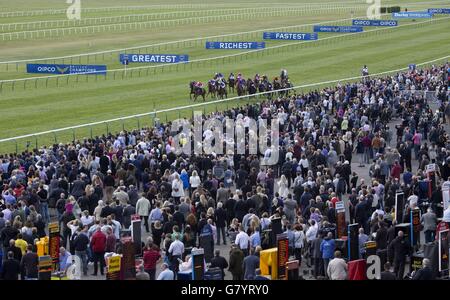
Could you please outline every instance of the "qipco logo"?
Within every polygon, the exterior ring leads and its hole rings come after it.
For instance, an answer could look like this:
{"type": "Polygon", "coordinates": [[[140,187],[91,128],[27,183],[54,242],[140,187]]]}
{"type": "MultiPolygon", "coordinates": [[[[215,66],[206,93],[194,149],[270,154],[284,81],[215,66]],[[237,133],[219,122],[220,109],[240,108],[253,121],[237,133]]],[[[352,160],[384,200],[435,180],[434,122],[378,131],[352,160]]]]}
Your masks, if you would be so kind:
{"type": "Polygon", "coordinates": [[[371,22],[367,20],[355,20],[353,25],[362,26],[369,26],[371,22]]]}
{"type": "Polygon", "coordinates": [[[395,26],[397,25],[396,21],[380,21],[380,25],[383,26],[395,26]]]}
{"type": "Polygon", "coordinates": [[[68,4],[72,4],[68,7],[66,14],[68,19],[71,20],[80,20],[81,18],[81,0],[66,0],[67,5],[68,4]]]}
{"type": "Polygon", "coordinates": [[[56,67],[52,67],[44,66],[42,67],[38,67],[38,71],[41,72],[56,72],[56,67]]]}
{"type": "Polygon", "coordinates": [[[381,17],[381,0],[366,0],[367,5],[368,4],[372,4],[367,8],[367,18],[370,19],[380,19],[381,17]]]}

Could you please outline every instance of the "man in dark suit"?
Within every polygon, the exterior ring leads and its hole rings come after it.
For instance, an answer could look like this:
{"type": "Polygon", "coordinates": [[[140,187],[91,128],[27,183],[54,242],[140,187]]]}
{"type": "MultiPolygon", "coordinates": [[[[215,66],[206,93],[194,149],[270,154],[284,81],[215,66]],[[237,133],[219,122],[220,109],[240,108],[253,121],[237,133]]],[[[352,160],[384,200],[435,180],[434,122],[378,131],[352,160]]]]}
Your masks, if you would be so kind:
{"type": "Polygon", "coordinates": [[[217,245],[220,245],[220,240],[222,234],[223,244],[226,245],[226,233],[227,219],[227,215],[224,209],[223,208],[223,204],[224,203],[220,202],[217,205],[217,209],[216,209],[214,214],[217,230],[217,245]]]}
{"type": "Polygon", "coordinates": [[[20,248],[16,246],[15,245],[15,240],[13,239],[12,238],[9,242],[9,247],[7,247],[6,246],[5,253],[9,253],[9,252],[13,253],[13,258],[20,262],[22,258],[22,252],[20,248]]]}
{"type": "Polygon", "coordinates": [[[397,276],[397,279],[402,280],[404,272],[405,266],[406,256],[410,254],[411,250],[411,246],[408,241],[408,240],[404,238],[404,234],[403,231],[399,231],[397,237],[389,244],[388,249],[389,253],[393,252],[394,258],[394,272],[397,276]]]}
{"type": "Polygon", "coordinates": [[[376,231],[375,243],[376,242],[377,249],[385,249],[387,248],[388,240],[388,232],[386,228],[386,223],[382,222],[380,222],[379,224],[380,228],[376,231]]]}
{"type": "Polygon", "coordinates": [[[211,260],[210,268],[220,268],[222,272],[222,279],[226,278],[225,277],[225,275],[224,268],[225,270],[228,266],[228,263],[224,257],[220,256],[220,250],[216,249],[215,251],[215,255],[211,260]]]}
{"type": "Polygon", "coordinates": [[[14,253],[10,251],[10,252],[7,253],[7,260],[4,261],[2,268],[1,276],[0,277],[4,280],[17,280],[19,279],[20,269],[20,264],[18,260],[14,259],[14,253]]]}
{"type": "Polygon", "coordinates": [[[75,199],[77,199],[84,195],[86,184],[84,180],[83,181],[80,175],[79,176],[78,174],[76,179],[72,184],[71,191],[71,195],[75,197],[75,199]]]}
{"type": "Polygon", "coordinates": [[[179,207],[177,204],[174,209],[175,209],[175,211],[173,215],[173,219],[176,223],[181,231],[182,228],[184,228],[185,220],[184,214],[180,212],[179,207]]]}
{"type": "Polygon", "coordinates": [[[392,272],[390,271],[391,267],[391,264],[388,262],[387,261],[384,265],[384,271],[380,273],[381,280],[395,280],[397,279],[396,275],[392,272]]]}
{"type": "Polygon", "coordinates": [[[413,280],[434,280],[435,275],[434,277],[433,271],[431,267],[431,262],[429,259],[425,258],[422,260],[423,268],[416,271],[413,276],[412,279],[413,280]]]}
{"type": "Polygon", "coordinates": [[[359,200],[358,204],[355,207],[355,220],[360,226],[364,228],[365,233],[368,233],[367,226],[367,207],[365,201],[363,197],[362,196],[359,200]]]}
{"type": "Polygon", "coordinates": [[[27,279],[38,279],[38,255],[34,252],[33,251],[33,247],[32,245],[28,245],[26,254],[22,257],[20,265],[21,265],[22,273],[27,279]]]}

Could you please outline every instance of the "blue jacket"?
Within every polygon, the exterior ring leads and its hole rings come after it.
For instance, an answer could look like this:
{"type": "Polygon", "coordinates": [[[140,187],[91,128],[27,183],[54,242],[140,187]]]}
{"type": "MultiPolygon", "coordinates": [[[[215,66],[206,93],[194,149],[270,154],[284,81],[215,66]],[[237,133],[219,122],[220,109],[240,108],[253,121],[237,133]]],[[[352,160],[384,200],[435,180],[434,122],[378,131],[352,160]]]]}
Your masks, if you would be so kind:
{"type": "Polygon", "coordinates": [[[190,186],[189,180],[189,176],[188,173],[186,173],[182,172],[180,176],[180,178],[183,183],[183,187],[184,189],[188,189],[190,186]]]}
{"type": "Polygon", "coordinates": [[[322,253],[322,258],[326,259],[330,259],[334,258],[335,244],[335,243],[334,239],[324,239],[321,244],[320,246],[320,250],[322,253]]]}

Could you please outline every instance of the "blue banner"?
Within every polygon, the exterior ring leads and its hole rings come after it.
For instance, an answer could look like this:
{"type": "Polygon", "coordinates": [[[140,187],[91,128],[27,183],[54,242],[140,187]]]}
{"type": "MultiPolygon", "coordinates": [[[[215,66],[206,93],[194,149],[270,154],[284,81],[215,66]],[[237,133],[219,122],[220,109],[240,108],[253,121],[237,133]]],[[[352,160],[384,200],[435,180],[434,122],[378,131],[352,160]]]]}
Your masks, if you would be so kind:
{"type": "Polygon", "coordinates": [[[264,32],[263,35],[263,39],[276,40],[316,40],[319,38],[318,37],[317,33],[304,33],[284,32],[264,32]]]}
{"type": "Polygon", "coordinates": [[[121,63],[124,64],[127,62],[130,63],[174,63],[189,62],[189,55],[162,54],[120,54],[119,58],[121,63]]]}
{"type": "Polygon", "coordinates": [[[392,17],[395,18],[432,18],[433,14],[428,12],[394,12],[393,14],[392,12],[392,17]]]}
{"type": "Polygon", "coordinates": [[[357,26],[398,26],[398,21],[396,20],[353,20],[352,23],[352,25],[357,26]]]}
{"type": "Polygon", "coordinates": [[[432,8],[428,9],[428,12],[434,14],[450,14],[450,8],[432,8]]]}
{"type": "Polygon", "coordinates": [[[76,65],[54,64],[27,64],[27,73],[55,74],[83,74],[102,75],[106,75],[107,65],[76,65]]]}
{"type": "Polygon", "coordinates": [[[239,50],[256,49],[260,49],[265,48],[265,42],[206,42],[206,49],[221,49],[234,50],[238,49],[239,50]]]}
{"type": "Polygon", "coordinates": [[[363,27],[359,26],[325,26],[317,25],[315,26],[314,27],[314,32],[322,32],[341,33],[346,33],[361,32],[363,31],[363,27]]]}

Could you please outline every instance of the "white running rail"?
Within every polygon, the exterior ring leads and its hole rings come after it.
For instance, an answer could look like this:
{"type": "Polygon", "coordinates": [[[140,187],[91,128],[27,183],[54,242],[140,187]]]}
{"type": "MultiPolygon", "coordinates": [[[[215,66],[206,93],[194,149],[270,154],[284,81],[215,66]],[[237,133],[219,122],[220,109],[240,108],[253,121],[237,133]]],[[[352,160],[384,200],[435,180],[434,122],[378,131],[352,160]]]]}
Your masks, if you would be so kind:
{"type": "MultiPolygon", "coordinates": [[[[349,33],[345,33],[340,35],[336,35],[316,40],[295,42],[273,46],[260,49],[251,50],[228,55],[226,55],[208,58],[204,58],[192,60],[185,62],[174,63],[169,65],[165,64],[127,68],[127,72],[131,72],[134,70],[141,70],[180,65],[211,61],[246,55],[249,54],[287,47],[300,44],[311,43],[317,43],[323,41],[336,39],[341,37],[352,36],[388,31],[404,27],[421,25],[422,24],[450,19],[450,17],[444,17],[442,18],[400,25],[395,27],[389,27],[379,28],[368,31],[349,33]]],[[[89,74],[94,74],[97,72],[93,71],[88,73],[66,74],[21,78],[5,80],[0,80],[0,92],[3,83],[14,82],[29,81],[35,80],[56,78],[89,74]]],[[[118,69],[107,70],[108,73],[120,72],[124,72],[123,67],[118,69]]],[[[105,71],[98,71],[99,73],[105,71]]]]}
{"type": "MultiPolygon", "coordinates": [[[[83,124],[35,133],[12,137],[8,138],[0,139],[0,143],[2,143],[19,139],[34,137],[49,134],[56,134],[54,133],[65,131],[109,123],[147,116],[156,116],[156,114],[164,113],[195,108],[213,104],[250,98],[247,94],[246,96],[240,96],[224,99],[197,103],[195,104],[161,110],[132,115],[101,121],[83,124]]],[[[303,89],[312,87],[356,80],[360,79],[364,76],[355,76],[344,78],[320,82],[301,85],[276,91],[277,92],[282,91],[303,89]]],[[[419,63],[415,66],[420,66],[427,65],[450,58],[450,54],[445,56],[428,61],[419,63]]],[[[371,74],[372,77],[400,72],[408,69],[408,67],[371,74]]],[[[273,91],[269,92],[257,93],[250,97],[255,97],[273,93],[273,91]]]]}
{"type": "MultiPolygon", "coordinates": [[[[300,9],[284,9],[276,8],[259,12],[255,12],[234,14],[215,15],[163,20],[156,20],[141,22],[136,22],[112,24],[94,25],[89,26],[67,27],[11,32],[0,33],[0,40],[5,41],[20,40],[38,38],[46,38],[80,34],[88,34],[101,33],[115,31],[140,30],[150,28],[156,28],[176,26],[202,24],[210,22],[227,21],[235,21],[266,17],[302,16],[304,14],[312,14],[321,12],[321,9],[314,9],[310,10],[300,9]]],[[[356,8],[348,7],[343,10],[354,10],[356,8]]]]}

